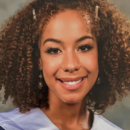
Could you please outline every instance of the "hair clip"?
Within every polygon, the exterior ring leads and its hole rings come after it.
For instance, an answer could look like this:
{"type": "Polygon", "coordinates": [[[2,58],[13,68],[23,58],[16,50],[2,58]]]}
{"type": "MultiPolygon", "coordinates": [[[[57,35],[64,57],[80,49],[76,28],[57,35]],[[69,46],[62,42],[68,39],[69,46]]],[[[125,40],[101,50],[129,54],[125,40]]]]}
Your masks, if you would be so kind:
{"type": "Polygon", "coordinates": [[[95,21],[99,20],[98,19],[98,16],[99,6],[96,5],[95,10],[95,21]]]}
{"type": "Polygon", "coordinates": [[[32,12],[33,14],[33,19],[36,20],[36,13],[34,8],[32,12]]]}

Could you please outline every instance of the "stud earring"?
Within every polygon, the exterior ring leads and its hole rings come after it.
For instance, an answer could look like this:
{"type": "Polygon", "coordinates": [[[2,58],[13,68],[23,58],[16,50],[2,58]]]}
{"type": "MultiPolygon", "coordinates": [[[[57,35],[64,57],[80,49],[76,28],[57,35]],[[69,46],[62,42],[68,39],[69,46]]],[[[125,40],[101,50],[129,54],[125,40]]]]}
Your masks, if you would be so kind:
{"type": "Polygon", "coordinates": [[[42,75],[42,71],[40,70],[39,80],[38,87],[40,89],[44,88],[43,87],[43,83],[42,80],[43,76],[42,75]]]}
{"type": "Polygon", "coordinates": [[[98,84],[102,83],[101,82],[101,78],[99,76],[96,82],[98,84]]]}

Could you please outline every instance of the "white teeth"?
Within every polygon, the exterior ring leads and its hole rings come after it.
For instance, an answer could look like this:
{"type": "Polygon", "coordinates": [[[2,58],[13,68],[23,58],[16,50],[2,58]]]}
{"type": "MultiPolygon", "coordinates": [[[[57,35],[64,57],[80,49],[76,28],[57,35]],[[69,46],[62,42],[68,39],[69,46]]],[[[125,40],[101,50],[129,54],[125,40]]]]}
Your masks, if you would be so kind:
{"type": "Polygon", "coordinates": [[[76,84],[82,81],[82,79],[81,79],[77,81],[75,81],[63,82],[63,83],[67,84],[72,85],[76,84]]]}

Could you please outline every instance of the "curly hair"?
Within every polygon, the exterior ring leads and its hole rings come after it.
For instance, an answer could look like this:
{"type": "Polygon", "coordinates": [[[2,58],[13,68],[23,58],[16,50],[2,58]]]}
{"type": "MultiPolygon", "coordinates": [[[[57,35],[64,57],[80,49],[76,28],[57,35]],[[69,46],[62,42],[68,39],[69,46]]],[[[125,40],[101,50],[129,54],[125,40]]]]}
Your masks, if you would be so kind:
{"type": "Polygon", "coordinates": [[[74,10],[81,12],[81,14],[86,13],[91,17],[92,21],[92,32],[95,36],[97,41],[98,46],[99,68],[99,75],[101,79],[101,84],[95,84],[88,94],[86,96],[87,100],[86,105],[96,111],[104,112],[108,106],[113,105],[117,100],[121,99],[129,93],[130,89],[130,28],[130,24],[128,20],[122,16],[122,14],[116,9],[115,5],[111,4],[106,0],[34,0],[16,13],[16,14],[9,19],[6,24],[2,26],[0,33],[0,50],[1,48],[0,57],[0,90],[4,84],[5,90],[5,97],[6,102],[9,96],[13,97],[13,102],[17,108],[18,106],[21,112],[29,111],[31,107],[42,107],[49,108],[48,99],[48,87],[43,79],[44,86],[40,91],[38,88],[39,76],[39,72],[38,61],[40,54],[38,43],[44,30],[45,25],[49,22],[50,18],[60,12],[67,10],[67,9],[74,10]],[[99,7],[99,17],[97,21],[95,21],[95,7],[97,4],[99,7]],[[34,21],[32,11],[35,8],[37,18],[34,21]]]}

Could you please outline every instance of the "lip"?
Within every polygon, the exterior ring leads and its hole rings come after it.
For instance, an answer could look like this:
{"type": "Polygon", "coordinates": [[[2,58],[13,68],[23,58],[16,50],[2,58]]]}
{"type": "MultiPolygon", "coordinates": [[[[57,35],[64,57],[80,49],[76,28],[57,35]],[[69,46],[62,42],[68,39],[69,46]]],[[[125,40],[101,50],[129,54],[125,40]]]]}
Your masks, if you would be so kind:
{"type": "Polygon", "coordinates": [[[84,76],[80,77],[82,76],[78,77],[68,78],[62,78],[58,79],[61,80],[63,82],[76,81],[77,81],[85,77],[86,76],[82,77],[84,76]]]}
{"type": "MultiPolygon", "coordinates": [[[[60,80],[58,80],[59,84],[64,88],[68,90],[76,90],[80,88],[81,86],[82,88],[83,83],[84,85],[85,79],[87,77],[81,77],[84,79],[82,81],[76,84],[72,85],[67,84],[63,82],[60,80]]],[[[73,79],[72,81],[74,81],[73,79]]],[[[81,78],[80,77],[80,79],[81,79],[81,78]]]]}

